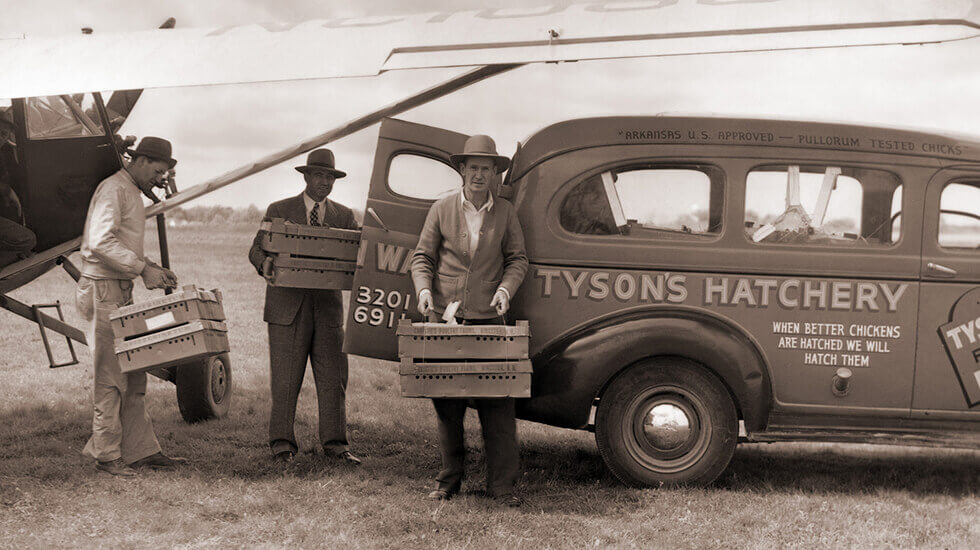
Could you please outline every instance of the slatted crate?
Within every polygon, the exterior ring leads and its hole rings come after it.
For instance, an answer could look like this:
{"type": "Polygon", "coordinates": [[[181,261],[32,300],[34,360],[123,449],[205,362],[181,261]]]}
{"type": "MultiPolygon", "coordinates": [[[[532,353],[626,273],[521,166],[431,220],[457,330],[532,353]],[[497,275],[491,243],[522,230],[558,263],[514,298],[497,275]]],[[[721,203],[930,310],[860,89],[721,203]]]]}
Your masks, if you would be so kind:
{"type": "Polygon", "coordinates": [[[225,316],[221,300],[221,293],[218,289],[206,290],[188,284],[179,292],[148,301],[123,307],[110,314],[110,322],[116,339],[124,339],[143,334],[180,325],[195,320],[201,319],[223,321],[225,316]]]}
{"type": "Polygon", "coordinates": [[[506,397],[525,398],[530,397],[530,390],[532,367],[530,360],[479,362],[472,361],[458,362],[440,362],[418,363],[409,358],[403,358],[399,369],[401,392],[402,397],[455,398],[477,398],[506,397]]]}
{"type": "Polygon", "coordinates": [[[186,363],[197,359],[201,359],[229,351],[229,347],[226,324],[220,321],[196,320],[186,324],[129,340],[116,340],[115,349],[122,373],[136,372],[186,363]]]}
{"type": "Polygon", "coordinates": [[[284,254],[278,254],[272,258],[271,266],[265,274],[268,282],[271,286],[295,288],[348,290],[352,288],[355,268],[355,262],[295,257],[284,254]]]}
{"type": "Polygon", "coordinates": [[[532,365],[528,357],[529,326],[527,321],[517,321],[516,326],[488,325],[452,325],[433,323],[413,323],[403,318],[396,330],[399,341],[401,395],[407,397],[530,397],[532,365]]]}
{"type": "Polygon", "coordinates": [[[361,230],[342,229],[291,223],[279,218],[261,223],[260,229],[265,232],[261,244],[262,249],[271,254],[286,254],[297,256],[337,260],[354,261],[357,257],[361,234],[361,230]]]}

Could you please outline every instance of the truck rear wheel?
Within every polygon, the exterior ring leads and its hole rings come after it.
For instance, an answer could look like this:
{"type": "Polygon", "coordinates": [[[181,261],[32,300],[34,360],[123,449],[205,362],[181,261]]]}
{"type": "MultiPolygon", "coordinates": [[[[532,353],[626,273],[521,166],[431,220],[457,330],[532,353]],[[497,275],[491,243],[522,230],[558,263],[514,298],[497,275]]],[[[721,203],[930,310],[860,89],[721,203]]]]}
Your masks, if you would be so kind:
{"type": "Polygon", "coordinates": [[[599,451],[606,465],[621,482],[633,486],[706,485],[715,480],[730,462],[737,440],[737,416],[735,406],[725,386],[711,373],[697,363],[681,358],[655,358],[636,364],[617,376],[601,397],[596,415],[596,440],[599,451]]]}
{"type": "Polygon", "coordinates": [[[176,367],[175,372],[175,380],[178,404],[183,419],[190,423],[217,418],[221,418],[227,415],[230,405],[232,390],[231,364],[229,354],[225,353],[205,359],[176,367]]]}

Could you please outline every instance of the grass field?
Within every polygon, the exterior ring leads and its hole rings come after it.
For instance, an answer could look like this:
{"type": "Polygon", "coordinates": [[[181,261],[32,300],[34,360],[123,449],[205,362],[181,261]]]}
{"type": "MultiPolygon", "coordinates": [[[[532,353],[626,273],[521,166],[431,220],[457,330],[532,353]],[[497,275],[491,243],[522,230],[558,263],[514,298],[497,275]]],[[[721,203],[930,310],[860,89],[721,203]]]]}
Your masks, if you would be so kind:
{"type": "MultiPolygon", "coordinates": [[[[253,228],[221,229],[210,227],[171,229],[172,262],[182,283],[223,290],[231,341],[235,391],[231,414],[225,419],[190,426],[181,421],[172,384],[150,377],[147,402],[165,452],[190,458],[190,466],[172,473],[147,473],[129,481],[98,473],[80,452],[91,430],[91,365],[85,346],[80,346],[81,366],[49,370],[36,326],[0,311],[0,529],[0,547],[225,548],[229,547],[478,548],[717,548],[848,547],[975,548],[980,540],[980,451],[818,444],[740,445],[728,470],[708,489],[636,490],[623,487],[604,469],[591,434],[520,422],[523,475],[519,484],[526,503],[521,509],[499,509],[480,494],[483,478],[478,423],[474,413],[467,419],[471,466],[462,496],[442,505],[423,500],[438,467],[434,414],[427,400],[399,398],[395,364],[352,357],[347,407],[353,450],[365,460],[360,468],[334,465],[315,453],[316,414],[310,374],[301,395],[296,429],[302,449],[295,464],[284,471],[271,463],[266,443],[268,368],[266,327],[260,318],[264,284],[245,259],[253,228]]],[[[54,271],[13,294],[27,303],[65,302],[68,321],[79,323],[73,307],[73,283],[63,271],[54,271]]]]}

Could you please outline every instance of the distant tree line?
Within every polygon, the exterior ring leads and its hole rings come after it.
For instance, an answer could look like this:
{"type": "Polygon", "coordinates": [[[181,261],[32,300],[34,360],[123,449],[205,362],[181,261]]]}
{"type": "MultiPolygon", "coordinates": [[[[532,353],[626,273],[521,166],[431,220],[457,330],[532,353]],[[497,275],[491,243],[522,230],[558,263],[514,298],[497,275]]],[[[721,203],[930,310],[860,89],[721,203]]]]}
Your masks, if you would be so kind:
{"type": "MultiPolygon", "coordinates": [[[[182,207],[177,207],[166,213],[168,223],[175,225],[194,224],[209,225],[247,224],[258,225],[263,219],[264,211],[252,204],[245,208],[236,208],[218,205],[182,207]]],[[[363,220],[362,212],[358,209],[354,209],[355,216],[359,222],[363,220]]]]}
{"type": "Polygon", "coordinates": [[[203,206],[177,207],[166,214],[169,223],[178,225],[187,224],[232,224],[236,223],[249,224],[258,224],[262,219],[264,212],[260,210],[254,205],[250,205],[246,208],[236,208],[218,205],[203,206]]]}

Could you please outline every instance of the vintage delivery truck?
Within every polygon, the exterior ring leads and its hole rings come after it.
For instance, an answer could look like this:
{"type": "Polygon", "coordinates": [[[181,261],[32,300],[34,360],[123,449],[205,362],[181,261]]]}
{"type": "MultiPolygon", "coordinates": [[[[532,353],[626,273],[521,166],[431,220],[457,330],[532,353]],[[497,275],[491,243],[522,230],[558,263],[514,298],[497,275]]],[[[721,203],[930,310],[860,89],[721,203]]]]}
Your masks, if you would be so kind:
{"type": "MultiPolygon", "coordinates": [[[[980,139],[913,131],[827,123],[687,116],[640,116],[570,120],[544,128],[521,143],[497,195],[517,206],[531,265],[509,316],[531,322],[532,397],[518,402],[519,417],[556,426],[594,430],[599,451],[611,471],[626,484],[645,486],[711,482],[726,468],[738,441],[833,441],[980,448],[980,139]]],[[[349,313],[346,348],[350,353],[395,360],[398,318],[418,316],[408,269],[416,238],[432,200],[460,189],[461,179],[448,160],[468,136],[388,118],[381,127],[349,313]]]]}

